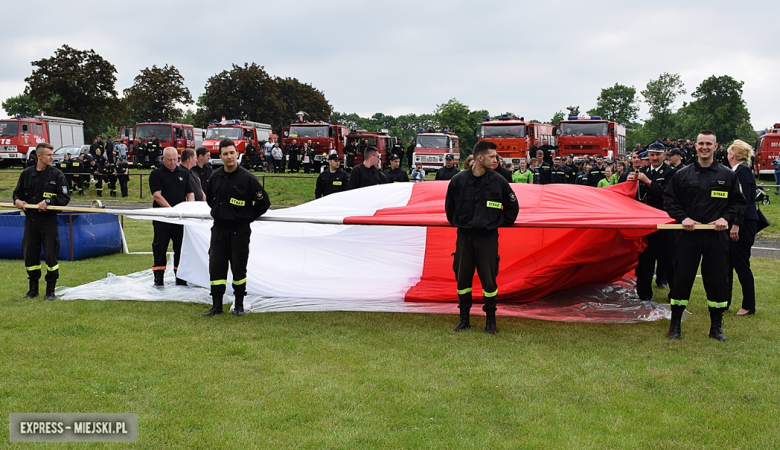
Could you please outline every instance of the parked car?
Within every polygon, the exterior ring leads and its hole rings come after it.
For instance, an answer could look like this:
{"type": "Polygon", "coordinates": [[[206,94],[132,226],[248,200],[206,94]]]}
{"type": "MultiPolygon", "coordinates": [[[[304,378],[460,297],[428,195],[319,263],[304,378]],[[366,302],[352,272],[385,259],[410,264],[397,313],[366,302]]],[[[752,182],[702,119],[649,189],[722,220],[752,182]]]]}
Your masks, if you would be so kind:
{"type": "Polygon", "coordinates": [[[88,145],[68,145],[58,148],[53,154],[53,165],[56,165],[64,160],[64,154],[68,152],[71,156],[70,159],[76,159],[81,152],[85,149],[89,150],[90,146],[88,145]]]}

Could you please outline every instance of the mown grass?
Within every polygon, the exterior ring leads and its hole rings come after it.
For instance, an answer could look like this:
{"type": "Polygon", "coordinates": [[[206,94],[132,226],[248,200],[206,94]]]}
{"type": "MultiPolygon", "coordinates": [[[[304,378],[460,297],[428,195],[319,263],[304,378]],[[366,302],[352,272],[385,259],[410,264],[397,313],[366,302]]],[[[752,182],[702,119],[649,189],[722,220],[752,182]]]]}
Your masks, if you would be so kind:
{"type": "MultiPolygon", "coordinates": [[[[758,295],[758,315],[740,318],[728,313],[723,327],[729,340],[723,344],[707,338],[709,323],[701,282],[697,280],[690,306],[693,316],[684,322],[682,341],[664,339],[668,321],[631,325],[559,323],[499,317],[499,334],[491,337],[481,332],[485,319],[475,318],[473,331],[449,333],[457,318],[445,315],[364,313],[273,313],[203,318],[204,305],[175,303],[21,300],[27,284],[21,261],[0,261],[0,362],[0,412],[134,412],[140,414],[138,444],[65,444],[69,448],[131,447],[136,448],[531,448],[772,449],[780,446],[776,422],[780,408],[780,377],[779,260],[753,259],[758,295]]],[[[61,263],[61,285],[76,285],[103,278],[107,272],[123,275],[150,267],[151,255],[114,255],[82,261],[61,263]]],[[[150,222],[124,219],[130,251],[149,251],[150,222]]],[[[60,448],[64,444],[26,444],[32,448],[60,448]]],[[[0,442],[8,443],[8,428],[1,428],[0,442]]],[[[664,298],[665,291],[657,291],[656,301],[664,298]]]]}

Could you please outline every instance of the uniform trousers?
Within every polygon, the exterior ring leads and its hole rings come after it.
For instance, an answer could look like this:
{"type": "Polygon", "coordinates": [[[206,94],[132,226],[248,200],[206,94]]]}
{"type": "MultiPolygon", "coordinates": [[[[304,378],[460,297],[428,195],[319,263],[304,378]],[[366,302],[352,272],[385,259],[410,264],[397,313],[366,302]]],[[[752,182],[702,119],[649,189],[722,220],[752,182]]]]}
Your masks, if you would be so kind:
{"type": "Polygon", "coordinates": [[[729,253],[729,231],[700,230],[698,231],[680,231],[677,236],[677,256],[675,278],[670,290],[671,304],[686,306],[689,299],[699,266],[701,263],[701,275],[708,302],[708,306],[712,308],[726,308],[728,300],[728,274],[730,266],[729,253]]]}
{"type": "Polygon", "coordinates": [[[754,242],[757,228],[757,220],[753,219],[745,219],[739,231],[739,240],[735,242],[729,239],[730,259],[730,268],[728,276],[728,301],[730,306],[731,301],[733,286],[734,271],[736,271],[742,290],[743,297],[742,302],[742,308],[748,310],[755,310],[755,286],[753,274],[750,266],[751,248],[754,242]]]}
{"type": "Polygon", "coordinates": [[[454,254],[453,269],[455,273],[459,303],[459,308],[468,309],[472,306],[472,286],[475,269],[478,275],[483,289],[484,301],[483,311],[488,312],[496,311],[496,307],[498,288],[496,282],[499,265],[498,244],[498,234],[490,235],[471,235],[458,229],[456,244],[456,250],[454,254]]]}
{"type": "Polygon", "coordinates": [[[40,280],[42,271],[40,254],[42,245],[46,265],[48,269],[45,279],[49,281],[56,281],[59,277],[58,255],[60,248],[60,242],[58,234],[58,223],[56,215],[48,215],[34,218],[27,216],[25,220],[24,232],[22,244],[26,271],[30,280],[40,280]]]}
{"type": "Polygon", "coordinates": [[[212,297],[225,295],[227,282],[228,264],[230,266],[233,277],[232,285],[234,294],[242,296],[246,294],[247,268],[251,231],[250,224],[233,228],[229,228],[216,225],[212,225],[209,253],[209,272],[211,293],[212,297]]]}
{"type": "Polygon", "coordinates": [[[180,259],[184,229],[183,225],[178,225],[157,221],[153,221],[153,227],[154,233],[152,245],[153,257],[154,261],[153,266],[153,271],[165,271],[167,262],[167,250],[170,242],[173,241],[174,259],[174,270],[177,270],[180,259]]]}
{"type": "Polygon", "coordinates": [[[119,175],[118,178],[119,183],[121,192],[121,195],[123,198],[128,196],[128,186],[129,176],[127,175],[119,175]]]}

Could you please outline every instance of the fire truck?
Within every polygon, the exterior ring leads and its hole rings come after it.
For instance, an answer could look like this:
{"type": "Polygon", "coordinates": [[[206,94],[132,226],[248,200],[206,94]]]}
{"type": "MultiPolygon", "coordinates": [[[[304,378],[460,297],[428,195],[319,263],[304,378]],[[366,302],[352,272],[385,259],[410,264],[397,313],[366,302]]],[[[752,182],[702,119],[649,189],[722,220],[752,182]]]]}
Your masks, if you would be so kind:
{"type": "Polygon", "coordinates": [[[380,165],[384,164],[389,165],[387,158],[390,151],[396,142],[397,138],[390,136],[388,129],[382,129],[375,132],[364,130],[351,130],[347,136],[347,142],[355,142],[358,147],[358,152],[355,158],[355,165],[363,163],[363,152],[368,146],[375,147],[379,151],[380,165]]]}
{"type": "Polygon", "coordinates": [[[572,154],[577,157],[600,155],[609,158],[625,155],[626,151],[626,130],[625,125],[603,119],[598,116],[569,116],[567,120],[562,120],[557,126],[559,154],[564,155],[572,154]]]}
{"type": "Polygon", "coordinates": [[[549,145],[556,146],[556,139],[553,124],[532,123],[526,122],[523,117],[518,118],[514,116],[504,115],[496,120],[488,119],[481,123],[481,127],[478,133],[478,140],[494,142],[497,146],[497,152],[503,159],[505,163],[511,162],[517,167],[521,159],[527,159],[536,155],[528,155],[528,150],[534,143],[535,139],[542,140],[546,139],[549,145]]]}
{"type": "Polygon", "coordinates": [[[37,144],[43,142],[49,143],[56,149],[65,145],[84,145],[83,121],[79,120],[42,115],[31,118],[22,118],[20,114],[15,117],[0,121],[0,167],[7,167],[16,164],[25,165],[31,151],[35,150],[37,144]]]}
{"type": "Polygon", "coordinates": [[[160,118],[156,123],[147,118],[147,123],[137,123],[134,128],[134,144],[133,149],[137,148],[138,144],[142,142],[147,145],[151,140],[153,135],[157,138],[159,145],[156,155],[151,156],[151,160],[144,162],[143,160],[145,155],[139,155],[133,150],[131,155],[127,156],[135,163],[140,165],[144,164],[160,166],[162,163],[162,156],[163,150],[167,147],[175,147],[180,154],[184,149],[195,149],[195,145],[194,126],[187,124],[162,122],[160,118]]]}
{"type": "Polygon", "coordinates": [[[775,166],[771,164],[780,156],[780,123],[775,123],[771,129],[765,131],[763,135],[759,137],[755,144],[754,169],[754,173],[757,175],[773,174],[775,171],[775,166]]]}
{"type": "Polygon", "coordinates": [[[317,122],[305,122],[300,119],[287,127],[282,127],[280,147],[282,149],[290,145],[295,141],[297,145],[301,146],[310,141],[315,155],[315,171],[319,172],[319,168],[325,161],[328,154],[335,150],[338,155],[343,159],[343,149],[347,141],[348,127],[341,125],[335,125],[329,122],[315,121],[317,122]]]}
{"type": "Polygon", "coordinates": [[[460,153],[458,136],[448,132],[447,128],[440,132],[430,130],[426,132],[421,128],[416,138],[415,149],[413,156],[414,164],[420,163],[426,172],[434,172],[445,165],[445,158],[447,154],[453,154],[455,165],[459,165],[460,153]]]}
{"type": "Polygon", "coordinates": [[[232,139],[236,145],[236,149],[239,156],[238,162],[242,165],[246,147],[246,139],[247,137],[260,152],[264,151],[263,144],[274,137],[271,125],[247,120],[237,120],[239,119],[226,120],[223,116],[221,122],[216,120],[206,128],[205,136],[202,145],[210,150],[212,164],[220,165],[223,163],[219,157],[219,144],[222,139],[232,139]]]}

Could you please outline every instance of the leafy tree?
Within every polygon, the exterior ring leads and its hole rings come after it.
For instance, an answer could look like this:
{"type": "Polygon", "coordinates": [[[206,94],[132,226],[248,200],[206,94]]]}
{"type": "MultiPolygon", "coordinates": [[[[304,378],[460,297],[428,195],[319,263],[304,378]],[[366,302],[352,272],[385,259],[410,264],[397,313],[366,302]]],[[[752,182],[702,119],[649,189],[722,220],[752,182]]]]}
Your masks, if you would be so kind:
{"type": "Polygon", "coordinates": [[[278,93],[278,99],[283,103],[284,107],[283,114],[277,119],[283,124],[288,124],[292,122],[297,118],[296,114],[300,111],[307,113],[306,119],[311,120],[319,120],[326,121],[330,120],[333,110],[322,92],[318,90],[309,84],[302,83],[294,78],[281,78],[277,77],[275,81],[277,85],[278,93]]]}
{"type": "Polygon", "coordinates": [[[193,125],[195,125],[195,111],[192,109],[188,108],[181,117],[177,119],[178,123],[193,125]]]}
{"type": "Polygon", "coordinates": [[[228,119],[237,119],[257,121],[271,124],[274,129],[279,129],[283,124],[284,104],[279,98],[278,84],[265,72],[263,67],[257,65],[245,63],[243,67],[233,64],[230,71],[225,70],[208,79],[204,92],[200,99],[201,106],[195,115],[196,123],[204,127],[213,120],[224,116],[228,119]]]}
{"type": "Polygon", "coordinates": [[[189,89],[184,86],[184,79],[176,68],[167,64],[160,69],[155,65],[151,68],[145,68],[135,77],[133,86],[124,90],[124,94],[130,117],[134,122],[140,122],[146,119],[161,119],[166,122],[175,121],[183,115],[183,111],[175,106],[180,103],[189,104],[193,102],[189,89]]]}
{"type": "Polygon", "coordinates": [[[663,137],[668,135],[671,130],[671,125],[670,117],[672,114],[672,106],[674,102],[679,96],[687,93],[681,80],[679,74],[674,74],[664,73],[656,80],[652,80],[648,82],[645,89],[641,93],[650,109],[649,112],[652,119],[656,119],[649,128],[647,122],[645,127],[654,132],[656,137],[663,137]]]}
{"type": "Polygon", "coordinates": [[[21,115],[23,117],[32,117],[39,114],[40,110],[40,106],[33,100],[32,100],[28,94],[20,94],[20,95],[6,99],[2,104],[2,108],[6,111],[8,115],[13,116],[17,114],[21,115]]]}
{"type": "Polygon", "coordinates": [[[434,115],[442,128],[446,128],[458,135],[460,142],[461,154],[464,156],[470,154],[473,147],[476,143],[477,139],[475,133],[481,122],[490,115],[486,110],[470,111],[467,105],[460,102],[454,97],[444,104],[438,105],[434,115]]]}
{"type": "Polygon", "coordinates": [[[25,90],[32,100],[42,107],[48,115],[65,117],[83,120],[87,139],[98,134],[111,123],[116,114],[115,110],[118,106],[117,93],[115,89],[116,68],[93,50],[81,51],[64,44],[53,57],[31,62],[35,68],[31,76],[24,79],[28,85],[25,90]]]}
{"type": "Polygon", "coordinates": [[[551,120],[551,123],[557,123],[565,119],[566,117],[563,111],[557,111],[553,116],[551,120]]]}
{"type": "Polygon", "coordinates": [[[696,100],[682,107],[678,113],[679,128],[684,135],[693,136],[703,129],[710,129],[715,133],[720,143],[729,143],[738,138],[751,143],[755,138],[750,121],[750,115],[742,96],[744,82],[738,81],[727,75],[717,77],[713,75],[702,82],[692,94],[696,100]]]}
{"type": "Polygon", "coordinates": [[[637,102],[636,88],[630,87],[616,83],[613,87],[602,89],[597,101],[597,106],[587,112],[588,114],[602,117],[609,120],[625,124],[629,126],[637,119],[639,108],[637,102]]]}

